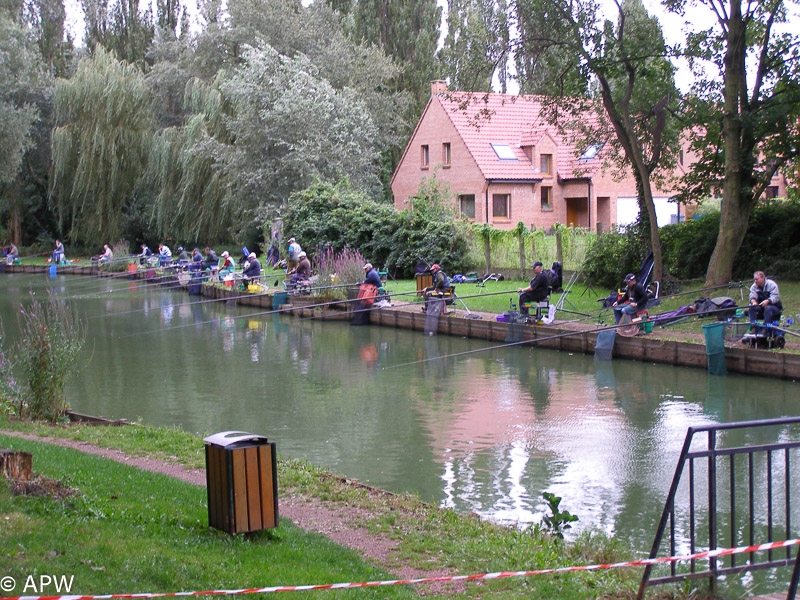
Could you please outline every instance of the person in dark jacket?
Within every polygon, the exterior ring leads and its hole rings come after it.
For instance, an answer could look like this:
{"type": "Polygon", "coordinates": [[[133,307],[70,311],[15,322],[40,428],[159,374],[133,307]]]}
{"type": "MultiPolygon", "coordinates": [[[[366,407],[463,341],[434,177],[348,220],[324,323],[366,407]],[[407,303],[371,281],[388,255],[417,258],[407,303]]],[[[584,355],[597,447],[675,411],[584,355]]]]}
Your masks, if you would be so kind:
{"type": "Polygon", "coordinates": [[[543,263],[537,260],[533,266],[534,276],[527,288],[518,288],[520,313],[527,315],[529,310],[523,305],[532,302],[540,302],[548,298],[549,292],[550,282],[543,269],[543,263]]]}
{"type": "Polygon", "coordinates": [[[299,262],[295,268],[290,278],[290,287],[294,289],[299,281],[304,281],[308,280],[311,274],[311,265],[309,260],[305,251],[301,251],[298,256],[299,262]]]}
{"type": "Polygon", "coordinates": [[[627,288],[624,294],[612,305],[614,310],[615,322],[619,324],[623,314],[632,315],[645,309],[648,301],[648,296],[644,287],[638,283],[635,274],[629,274],[624,278],[627,288]]]}
{"type": "Polygon", "coordinates": [[[382,282],[378,273],[371,263],[366,263],[363,267],[365,274],[365,279],[363,283],[373,285],[377,288],[382,287],[382,282]]]}
{"type": "Polygon", "coordinates": [[[215,268],[219,265],[219,260],[216,254],[213,250],[206,246],[205,251],[205,257],[202,262],[203,269],[210,269],[215,268]]]}
{"type": "Polygon", "coordinates": [[[256,283],[260,280],[261,265],[257,258],[255,253],[251,252],[248,257],[248,262],[242,274],[242,282],[246,287],[251,283],[256,283]]]}
{"type": "Polygon", "coordinates": [[[137,256],[141,265],[145,265],[150,257],[152,257],[152,252],[146,244],[141,244],[141,248],[142,252],[139,254],[137,256]]]}
{"type": "MultiPolygon", "coordinates": [[[[771,279],[766,278],[764,271],[756,271],[754,274],[754,282],[751,287],[749,293],[749,301],[750,305],[748,311],[749,322],[752,324],[756,323],[757,319],[763,318],[764,323],[771,323],[776,321],[780,318],[783,308],[777,284],[771,279]]],[[[759,326],[753,326],[754,333],[759,333],[759,326]]]]}

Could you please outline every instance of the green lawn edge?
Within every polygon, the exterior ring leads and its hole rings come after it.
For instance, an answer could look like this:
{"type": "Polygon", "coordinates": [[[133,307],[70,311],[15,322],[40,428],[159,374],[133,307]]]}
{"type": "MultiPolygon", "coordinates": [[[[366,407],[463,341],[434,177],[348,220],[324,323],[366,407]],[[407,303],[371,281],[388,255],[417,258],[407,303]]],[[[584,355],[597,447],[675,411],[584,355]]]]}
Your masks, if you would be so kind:
{"type": "MultiPolygon", "coordinates": [[[[397,548],[384,566],[354,558],[353,552],[295,527],[283,517],[279,529],[250,536],[231,536],[208,529],[205,489],[66,448],[0,435],[0,445],[34,452],[34,470],[81,490],[78,497],[62,502],[41,498],[11,497],[7,485],[0,487],[0,513],[12,517],[0,521],[0,535],[9,542],[0,556],[0,570],[18,576],[34,572],[75,574],[82,593],[115,593],[327,583],[391,578],[392,568],[405,563],[422,570],[439,569],[455,574],[526,570],[636,559],[631,550],[609,536],[593,533],[568,543],[531,528],[525,531],[493,525],[476,517],[433,507],[410,495],[377,494],[300,460],[280,457],[278,472],[279,495],[296,494],[343,508],[358,508],[362,527],[397,541],[397,548]],[[217,570],[216,561],[236,568],[217,570]],[[275,560],[276,566],[265,571],[264,563],[275,560]],[[125,570],[140,574],[127,577],[125,570]],[[85,548],[75,554],[69,548],[85,548]],[[292,568],[293,560],[303,565],[292,568]]],[[[0,429],[86,442],[136,455],[147,455],[191,468],[203,466],[203,443],[201,437],[174,428],[73,426],[63,427],[13,421],[0,416],[0,429]]],[[[535,598],[630,598],[642,573],[637,569],[614,570],[477,582],[443,594],[449,598],[518,598],[522,594],[535,598]]],[[[382,587],[378,597],[392,598],[412,591],[382,587]]]]}

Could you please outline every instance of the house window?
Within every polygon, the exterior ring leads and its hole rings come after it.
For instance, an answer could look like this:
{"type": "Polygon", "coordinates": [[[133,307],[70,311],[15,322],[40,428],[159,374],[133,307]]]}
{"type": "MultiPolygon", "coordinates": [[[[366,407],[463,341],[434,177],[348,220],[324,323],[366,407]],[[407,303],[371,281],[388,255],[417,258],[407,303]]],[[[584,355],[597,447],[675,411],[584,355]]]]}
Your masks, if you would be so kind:
{"type": "Polygon", "coordinates": [[[459,208],[461,216],[470,220],[475,220],[475,194],[459,195],[459,208]]]}
{"type": "Polygon", "coordinates": [[[421,145],[421,167],[424,169],[429,167],[430,160],[429,149],[429,145],[421,145]]]}
{"type": "Polygon", "coordinates": [[[508,219],[509,217],[509,212],[510,194],[493,194],[492,198],[493,202],[493,218],[508,219]]]}
{"type": "Polygon", "coordinates": [[[541,210],[553,210],[552,201],[552,187],[544,186],[540,188],[541,190],[541,210]]]}
{"type": "Polygon", "coordinates": [[[603,147],[602,142],[597,144],[593,144],[587,147],[586,149],[579,159],[580,160],[590,160],[595,158],[603,147]]]}
{"type": "Polygon", "coordinates": [[[504,161],[517,161],[517,158],[512,148],[508,144],[502,143],[491,143],[491,146],[496,154],[499,160],[504,161]]]}
{"type": "Polygon", "coordinates": [[[682,165],[684,164],[684,153],[683,149],[680,149],[679,154],[679,164],[682,165]]]}
{"type": "Polygon", "coordinates": [[[443,166],[450,166],[451,162],[451,143],[443,143],[442,148],[442,160],[443,166]]]}
{"type": "Polygon", "coordinates": [[[540,159],[540,171],[542,174],[549,175],[552,173],[552,154],[541,154],[540,159]]]}
{"type": "Polygon", "coordinates": [[[768,186],[766,190],[766,198],[769,199],[774,199],[778,197],[779,187],[777,186],[768,186]]]}

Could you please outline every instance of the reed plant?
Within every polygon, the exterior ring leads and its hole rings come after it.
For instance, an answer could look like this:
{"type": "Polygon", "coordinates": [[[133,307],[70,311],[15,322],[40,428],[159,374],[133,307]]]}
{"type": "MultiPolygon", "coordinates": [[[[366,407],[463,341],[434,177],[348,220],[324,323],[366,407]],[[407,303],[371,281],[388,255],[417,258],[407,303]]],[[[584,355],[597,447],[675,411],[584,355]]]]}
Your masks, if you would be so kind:
{"type": "MultiPolygon", "coordinates": [[[[355,284],[364,279],[364,272],[363,267],[366,262],[365,258],[356,250],[345,248],[339,252],[332,249],[328,249],[318,253],[314,260],[312,270],[319,275],[320,285],[326,285],[330,283],[334,285],[349,284],[355,284]]],[[[325,290],[326,294],[336,298],[346,298],[346,287],[329,290],[325,290]]]]}
{"type": "Polygon", "coordinates": [[[74,373],[73,369],[86,338],[86,326],[66,304],[49,295],[45,304],[34,299],[26,306],[21,306],[19,316],[20,337],[11,352],[0,352],[0,395],[18,417],[56,422],[68,408],[64,388],[67,377],[74,373]],[[16,379],[14,373],[20,375],[16,379]]]}

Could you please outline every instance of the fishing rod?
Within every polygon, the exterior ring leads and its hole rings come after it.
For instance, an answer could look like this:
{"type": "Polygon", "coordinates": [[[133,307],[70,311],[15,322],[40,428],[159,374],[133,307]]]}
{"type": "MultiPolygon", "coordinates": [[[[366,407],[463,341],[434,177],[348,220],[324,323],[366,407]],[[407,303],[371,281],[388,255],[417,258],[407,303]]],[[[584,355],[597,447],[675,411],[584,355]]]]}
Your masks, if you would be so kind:
{"type": "MultiPolygon", "coordinates": [[[[362,299],[356,298],[357,299],[338,300],[303,306],[294,306],[287,308],[264,311],[259,311],[242,315],[233,315],[231,318],[235,319],[269,315],[280,314],[295,311],[299,309],[320,308],[335,305],[347,304],[357,302],[362,302],[362,299]]],[[[171,330],[197,326],[198,325],[209,324],[217,322],[216,318],[215,320],[196,322],[194,323],[143,331],[120,337],[134,337],[151,333],[158,333],[171,330]]],[[[415,291],[395,294],[395,296],[403,296],[418,293],[415,291]]]]}
{"type": "MultiPolygon", "coordinates": [[[[540,342],[580,335],[584,335],[588,333],[597,333],[615,330],[625,327],[629,327],[632,323],[628,322],[586,330],[570,332],[515,342],[511,342],[493,346],[454,353],[446,355],[428,358],[383,368],[383,370],[388,370],[443,359],[467,355],[504,348],[512,346],[518,346],[528,344],[536,344],[540,342]]],[[[695,313],[696,315],[707,314],[711,314],[718,311],[705,311],[701,313],[695,313]]],[[[652,320],[657,321],[661,315],[657,315],[652,320]]],[[[662,313],[663,316],[669,313],[662,313]]]]}

